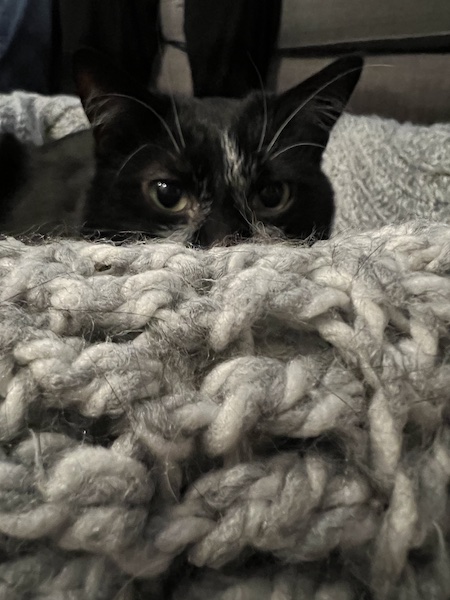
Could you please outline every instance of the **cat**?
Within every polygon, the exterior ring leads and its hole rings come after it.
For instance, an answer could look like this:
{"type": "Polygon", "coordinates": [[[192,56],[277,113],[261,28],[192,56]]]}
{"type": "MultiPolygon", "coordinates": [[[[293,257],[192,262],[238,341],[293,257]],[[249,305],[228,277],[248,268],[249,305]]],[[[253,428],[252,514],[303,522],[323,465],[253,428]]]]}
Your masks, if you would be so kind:
{"type": "Polygon", "coordinates": [[[322,156],[332,129],[350,97],[360,77],[363,61],[358,55],[340,58],[298,85],[280,94],[255,92],[241,99],[179,97],[148,90],[131,81],[127,75],[117,69],[102,54],[83,48],[74,57],[74,75],[81,101],[92,128],[39,147],[25,146],[8,134],[0,140],[0,163],[9,163],[0,194],[0,231],[13,234],[36,232],[105,237],[119,241],[137,233],[147,237],[163,237],[203,247],[221,242],[245,240],[261,233],[289,238],[314,240],[329,237],[334,211],[333,189],[321,168],[322,156]]]}

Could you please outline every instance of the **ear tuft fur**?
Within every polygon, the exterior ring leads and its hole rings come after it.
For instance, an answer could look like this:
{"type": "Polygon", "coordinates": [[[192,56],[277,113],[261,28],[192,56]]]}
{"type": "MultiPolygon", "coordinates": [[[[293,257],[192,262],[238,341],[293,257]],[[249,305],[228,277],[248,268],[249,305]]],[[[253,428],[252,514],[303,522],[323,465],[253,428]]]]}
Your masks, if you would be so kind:
{"type": "Polygon", "coordinates": [[[102,113],[118,107],[123,104],[124,97],[128,96],[145,102],[148,98],[148,93],[146,89],[133,81],[124,71],[114,65],[113,60],[107,55],[97,50],[89,48],[81,48],[73,55],[73,74],[77,90],[87,116],[91,122],[102,120],[102,113]],[[101,107],[106,103],[105,110],[101,107]]]}
{"type": "Polygon", "coordinates": [[[278,96],[275,101],[275,120],[279,128],[272,141],[271,146],[275,144],[279,137],[288,133],[290,122],[294,127],[301,128],[310,127],[312,131],[308,141],[314,141],[325,146],[331,130],[347,104],[359,80],[364,62],[360,55],[350,55],[337,60],[299,84],[278,96]]]}

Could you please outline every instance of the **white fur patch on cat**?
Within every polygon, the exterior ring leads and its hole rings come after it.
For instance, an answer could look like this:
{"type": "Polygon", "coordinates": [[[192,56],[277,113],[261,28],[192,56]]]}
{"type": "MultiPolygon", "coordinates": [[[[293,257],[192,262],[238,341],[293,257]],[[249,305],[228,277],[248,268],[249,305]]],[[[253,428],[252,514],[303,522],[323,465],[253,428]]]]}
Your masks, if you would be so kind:
{"type": "Polygon", "coordinates": [[[224,153],[225,179],[230,186],[239,190],[244,191],[246,187],[246,181],[243,170],[244,166],[244,159],[239,149],[235,139],[226,131],[222,134],[221,142],[224,153]]]}

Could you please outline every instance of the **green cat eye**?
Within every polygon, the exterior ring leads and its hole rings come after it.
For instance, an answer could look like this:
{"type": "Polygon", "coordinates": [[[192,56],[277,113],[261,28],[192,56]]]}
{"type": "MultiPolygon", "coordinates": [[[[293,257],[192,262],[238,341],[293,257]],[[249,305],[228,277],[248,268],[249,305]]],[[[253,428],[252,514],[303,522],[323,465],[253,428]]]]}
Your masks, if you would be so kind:
{"type": "Polygon", "coordinates": [[[277,214],[285,210],[290,203],[291,199],[291,191],[288,183],[276,181],[277,182],[272,182],[261,188],[257,193],[254,200],[253,205],[255,212],[264,216],[277,214]]]}
{"type": "Polygon", "coordinates": [[[188,206],[190,198],[189,195],[179,182],[168,180],[156,180],[148,183],[146,187],[148,196],[155,206],[161,210],[172,213],[177,213],[182,211],[188,206]]]}

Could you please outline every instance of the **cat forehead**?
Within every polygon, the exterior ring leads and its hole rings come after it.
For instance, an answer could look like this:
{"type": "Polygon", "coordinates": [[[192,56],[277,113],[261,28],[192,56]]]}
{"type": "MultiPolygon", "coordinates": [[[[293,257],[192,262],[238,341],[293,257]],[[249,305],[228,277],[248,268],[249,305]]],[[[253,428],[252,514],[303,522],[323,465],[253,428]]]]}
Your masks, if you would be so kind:
{"type": "Polygon", "coordinates": [[[247,143],[240,137],[236,129],[242,109],[246,106],[246,99],[210,98],[189,98],[184,105],[181,120],[186,131],[190,131],[190,137],[196,147],[203,150],[193,155],[199,157],[203,161],[211,162],[215,174],[214,178],[217,185],[219,180],[223,186],[239,196],[244,193],[248,186],[252,162],[247,143]]]}
{"type": "Polygon", "coordinates": [[[194,128],[199,126],[203,129],[207,129],[212,136],[216,133],[229,130],[235,122],[242,108],[243,104],[242,100],[223,98],[184,98],[181,104],[180,108],[183,124],[193,126],[194,128]]]}

